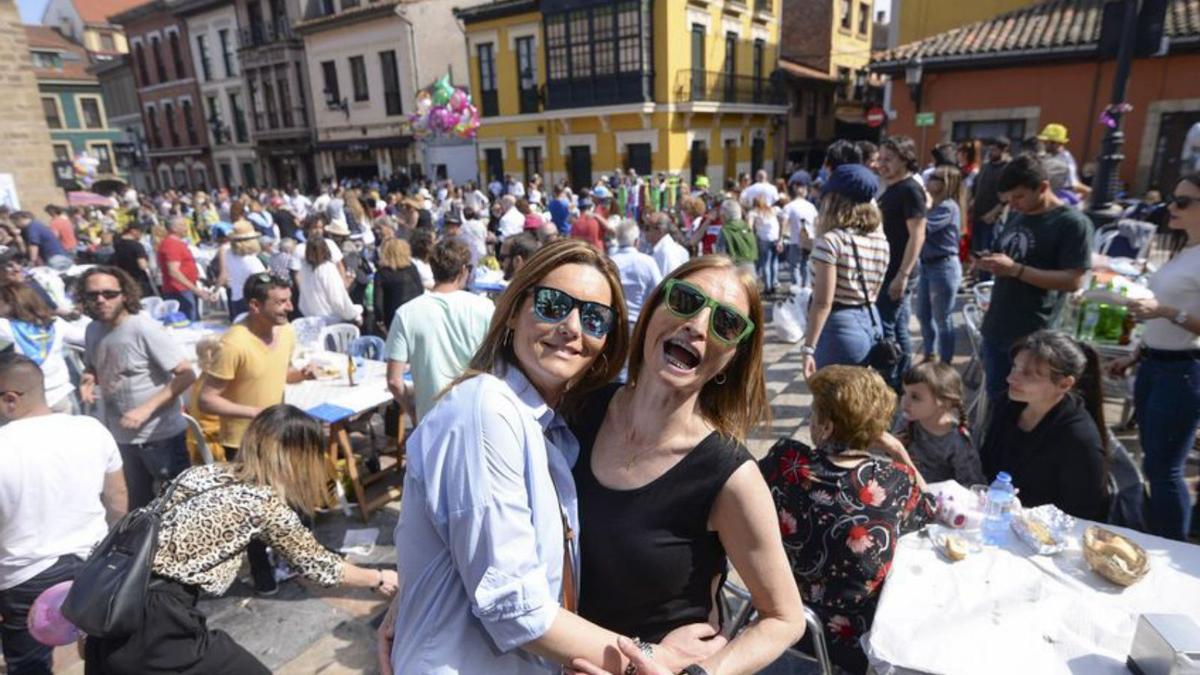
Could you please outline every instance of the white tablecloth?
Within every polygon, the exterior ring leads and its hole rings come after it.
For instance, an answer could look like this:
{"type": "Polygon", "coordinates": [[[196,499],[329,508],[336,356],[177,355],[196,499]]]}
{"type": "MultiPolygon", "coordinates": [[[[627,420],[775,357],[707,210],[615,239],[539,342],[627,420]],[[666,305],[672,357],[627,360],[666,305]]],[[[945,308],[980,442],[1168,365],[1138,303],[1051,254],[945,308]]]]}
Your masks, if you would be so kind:
{"type": "Polygon", "coordinates": [[[1003,673],[1099,675],[1128,673],[1124,664],[1140,613],[1177,613],[1200,617],[1200,547],[1105,525],[1137,542],[1148,551],[1152,566],[1146,577],[1127,589],[1114,585],[1092,571],[1083,558],[1078,538],[1090,523],[1079,521],[1070,548],[1054,556],[1036,556],[1014,536],[1004,548],[987,548],[958,563],[947,562],[926,537],[914,532],[900,539],[890,575],[884,587],[872,629],[865,640],[869,657],[879,673],[921,672],[955,674],[1003,673]]]}
{"type": "Polygon", "coordinates": [[[316,359],[326,359],[343,369],[343,376],[326,380],[311,380],[289,385],[285,388],[285,402],[306,411],[322,404],[328,404],[352,410],[356,414],[366,412],[391,401],[393,397],[386,387],[386,362],[363,360],[357,371],[362,382],[352,387],[348,383],[344,373],[346,359],[344,355],[326,352],[319,355],[316,359]]]}

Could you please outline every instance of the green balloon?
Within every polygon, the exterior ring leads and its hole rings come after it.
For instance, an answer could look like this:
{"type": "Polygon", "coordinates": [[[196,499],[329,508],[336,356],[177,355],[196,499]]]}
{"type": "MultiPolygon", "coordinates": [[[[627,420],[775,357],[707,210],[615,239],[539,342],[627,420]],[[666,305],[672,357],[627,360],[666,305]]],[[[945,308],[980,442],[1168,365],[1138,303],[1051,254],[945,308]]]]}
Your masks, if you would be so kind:
{"type": "Polygon", "coordinates": [[[449,101],[454,91],[454,88],[450,81],[448,74],[441,77],[434,85],[431,92],[434,104],[439,106],[446,105],[449,101]]]}

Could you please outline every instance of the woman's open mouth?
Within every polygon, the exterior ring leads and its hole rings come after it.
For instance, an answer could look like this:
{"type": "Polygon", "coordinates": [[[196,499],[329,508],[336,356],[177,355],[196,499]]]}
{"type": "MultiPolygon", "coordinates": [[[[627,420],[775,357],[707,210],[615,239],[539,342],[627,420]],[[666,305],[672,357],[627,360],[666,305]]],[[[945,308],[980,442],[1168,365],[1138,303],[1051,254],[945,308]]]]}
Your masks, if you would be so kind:
{"type": "Polygon", "coordinates": [[[671,338],[663,343],[664,358],[668,365],[679,370],[689,372],[695,369],[701,361],[701,355],[691,346],[679,338],[671,338]]]}

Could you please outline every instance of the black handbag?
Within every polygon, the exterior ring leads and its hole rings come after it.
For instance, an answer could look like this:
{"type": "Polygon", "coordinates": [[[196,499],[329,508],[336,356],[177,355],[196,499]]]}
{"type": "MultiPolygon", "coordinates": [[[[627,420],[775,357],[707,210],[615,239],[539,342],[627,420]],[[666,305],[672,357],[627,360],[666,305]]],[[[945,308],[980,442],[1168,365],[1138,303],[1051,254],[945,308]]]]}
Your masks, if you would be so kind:
{"type": "Polygon", "coordinates": [[[867,355],[867,365],[881,373],[885,378],[891,378],[897,366],[903,357],[903,351],[898,342],[884,335],[881,327],[877,321],[865,280],[865,276],[856,242],[852,233],[849,240],[853,251],[860,284],[867,305],[867,309],[874,331],[874,341],[867,355]]]}
{"type": "MultiPolygon", "coordinates": [[[[180,481],[178,476],[165,490],[156,502],[126,514],[96,547],[77,573],[61,609],[63,615],[88,636],[100,638],[119,638],[131,635],[141,628],[153,561],[158,547],[158,535],[166,508],[180,481]]],[[[188,500],[213,489],[225,486],[216,486],[189,496],[188,500]]]]}

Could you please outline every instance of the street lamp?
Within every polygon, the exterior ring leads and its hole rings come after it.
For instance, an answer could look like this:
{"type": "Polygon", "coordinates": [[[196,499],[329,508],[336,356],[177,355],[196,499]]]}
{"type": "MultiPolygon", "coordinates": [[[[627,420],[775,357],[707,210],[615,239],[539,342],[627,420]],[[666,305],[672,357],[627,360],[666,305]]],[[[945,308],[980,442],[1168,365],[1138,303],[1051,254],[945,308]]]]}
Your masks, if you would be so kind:
{"type": "Polygon", "coordinates": [[[920,55],[915,55],[907,64],[905,70],[905,81],[909,88],[911,98],[914,103],[916,110],[920,111],[921,105],[923,71],[923,65],[920,55]]]}
{"type": "Polygon", "coordinates": [[[867,82],[867,71],[864,69],[857,69],[855,75],[855,99],[861,101],[865,99],[867,82]]]}
{"type": "Polygon", "coordinates": [[[326,88],[324,91],[326,106],[331,110],[342,110],[348,120],[349,114],[348,99],[343,98],[339,101],[334,92],[326,88]]]}

